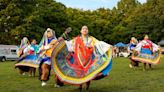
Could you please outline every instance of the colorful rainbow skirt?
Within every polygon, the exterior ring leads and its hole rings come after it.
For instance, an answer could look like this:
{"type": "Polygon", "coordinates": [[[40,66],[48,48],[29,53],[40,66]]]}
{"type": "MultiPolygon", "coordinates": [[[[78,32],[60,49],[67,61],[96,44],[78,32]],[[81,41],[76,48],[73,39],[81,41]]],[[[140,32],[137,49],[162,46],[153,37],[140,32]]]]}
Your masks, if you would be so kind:
{"type": "Polygon", "coordinates": [[[134,51],[132,55],[132,59],[136,61],[138,61],[144,63],[154,64],[158,64],[160,60],[160,57],[161,53],[159,49],[158,51],[157,51],[152,54],[147,54],[139,53],[138,55],[137,51],[134,51]]]}
{"type": "Polygon", "coordinates": [[[15,64],[15,67],[24,66],[33,67],[34,68],[38,68],[39,67],[39,63],[41,63],[37,60],[37,56],[35,55],[28,55],[20,59],[18,63],[15,64]]]}
{"type": "Polygon", "coordinates": [[[66,45],[64,41],[61,41],[53,51],[52,56],[52,66],[55,73],[59,79],[63,82],[71,84],[75,84],[76,85],[84,83],[96,78],[96,76],[100,75],[101,74],[105,76],[107,76],[109,73],[112,67],[112,50],[110,49],[105,53],[107,54],[101,55],[97,52],[97,54],[96,55],[92,55],[93,61],[93,62],[87,69],[83,70],[82,70],[79,68],[70,66],[70,62],[71,63],[73,64],[74,58],[72,57],[66,57],[72,52],[69,52],[66,45]]]}

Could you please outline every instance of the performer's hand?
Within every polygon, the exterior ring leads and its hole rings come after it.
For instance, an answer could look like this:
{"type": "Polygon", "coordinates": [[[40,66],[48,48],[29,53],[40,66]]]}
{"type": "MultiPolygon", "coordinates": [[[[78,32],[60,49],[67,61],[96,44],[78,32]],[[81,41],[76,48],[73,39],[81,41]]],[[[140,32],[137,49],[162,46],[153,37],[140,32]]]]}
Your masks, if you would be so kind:
{"type": "Polygon", "coordinates": [[[40,49],[42,52],[44,50],[44,46],[41,46],[40,49]]]}
{"type": "Polygon", "coordinates": [[[87,43],[86,46],[87,47],[89,48],[92,47],[91,44],[87,43]]]}

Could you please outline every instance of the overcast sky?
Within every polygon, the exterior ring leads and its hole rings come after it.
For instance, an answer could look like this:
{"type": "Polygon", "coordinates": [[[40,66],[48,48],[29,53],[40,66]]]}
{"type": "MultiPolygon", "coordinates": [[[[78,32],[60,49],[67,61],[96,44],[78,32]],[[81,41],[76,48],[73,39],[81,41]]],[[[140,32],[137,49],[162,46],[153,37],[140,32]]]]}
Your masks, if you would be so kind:
{"type": "MultiPolygon", "coordinates": [[[[67,6],[67,7],[78,8],[86,10],[91,9],[89,10],[94,10],[101,7],[108,8],[112,9],[115,5],[116,6],[118,1],[121,1],[119,0],[57,0],[55,1],[60,2],[67,6]]],[[[145,0],[138,0],[139,2],[144,3],[147,1],[145,0]]]]}

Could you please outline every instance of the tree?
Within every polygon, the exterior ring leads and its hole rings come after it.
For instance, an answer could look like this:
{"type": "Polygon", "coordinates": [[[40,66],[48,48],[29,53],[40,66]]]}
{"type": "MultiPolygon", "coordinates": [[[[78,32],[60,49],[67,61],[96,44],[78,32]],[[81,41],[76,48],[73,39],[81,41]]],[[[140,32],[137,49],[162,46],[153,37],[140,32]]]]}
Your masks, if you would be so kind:
{"type": "Polygon", "coordinates": [[[1,10],[0,13],[0,27],[1,31],[0,34],[2,34],[5,36],[0,37],[0,40],[1,44],[18,44],[20,40],[24,36],[26,36],[30,38],[34,38],[38,40],[39,41],[47,27],[49,27],[53,29],[57,32],[57,36],[59,36],[64,30],[68,25],[67,17],[65,11],[66,7],[63,4],[55,2],[56,1],[50,0],[11,0],[13,1],[5,0],[1,0],[0,3],[1,10]],[[13,40],[5,40],[6,38],[10,38],[9,37],[13,40]]]}

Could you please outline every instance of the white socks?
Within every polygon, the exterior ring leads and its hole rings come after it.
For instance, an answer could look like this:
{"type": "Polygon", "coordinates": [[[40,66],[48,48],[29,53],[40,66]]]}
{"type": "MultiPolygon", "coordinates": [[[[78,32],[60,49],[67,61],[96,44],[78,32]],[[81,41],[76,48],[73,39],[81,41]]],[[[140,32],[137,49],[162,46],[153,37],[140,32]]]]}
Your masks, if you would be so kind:
{"type": "Polygon", "coordinates": [[[41,85],[42,87],[48,84],[44,81],[42,81],[41,85]]]}
{"type": "Polygon", "coordinates": [[[61,85],[55,84],[54,87],[59,88],[60,86],[61,85]]]}

